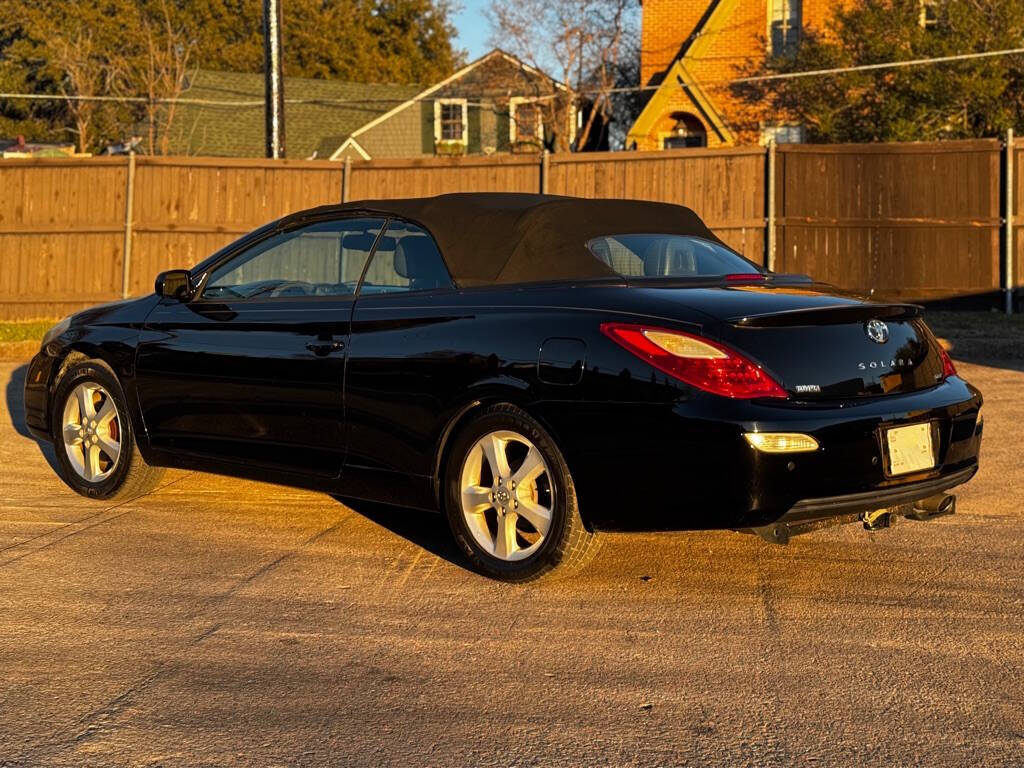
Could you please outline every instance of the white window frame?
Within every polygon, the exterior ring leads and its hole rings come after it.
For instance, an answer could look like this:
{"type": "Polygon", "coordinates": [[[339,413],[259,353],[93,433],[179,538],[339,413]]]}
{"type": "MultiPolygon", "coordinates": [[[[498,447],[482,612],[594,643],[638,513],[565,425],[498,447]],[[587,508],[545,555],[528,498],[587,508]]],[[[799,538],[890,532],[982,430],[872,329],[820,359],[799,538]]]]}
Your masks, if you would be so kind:
{"type": "Polygon", "coordinates": [[[937,23],[937,18],[932,19],[930,22],[928,16],[928,10],[933,9],[937,17],[938,9],[938,0],[919,0],[919,24],[921,28],[926,29],[933,28],[937,23]]]}
{"type": "Polygon", "coordinates": [[[441,98],[434,100],[434,137],[436,143],[447,143],[468,145],[468,103],[466,98],[441,98]],[[462,121],[462,134],[461,139],[445,139],[442,137],[441,104],[452,105],[461,105],[462,121]]]}
{"type": "MultiPolygon", "coordinates": [[[[516,118],[516,110],[519,105],[531,103],[538,103],[543,100],[539,98],[523,97],[511,97],[509,101],[509,140],[513,145],[519,141],[518,136],[518,122],[516,118]]],[[[545,137],[543,118],[543,110],[538,108],[536,112],[537,116],[536,138],[543,144],[545,137]]]]}
{"type": "Polygon", "coordinates": [[[784,143],[806,143],[806,129],[804,125],[797,123],[765,123],[761,125],[761,145],[766,146],[770,143],[772,138],[776,137],[776,144],[780,143],[777,139],[777,132],[781,130],[794,129],[798,132],[799,136],[797,141],[784,143]]]}
{"type": "MultiPolygon", "coordinates": [[[[783,55],[783,51],[776,52],[773,48],[773,27],[775,8],[777,2],[781,2],[784,10],[789,0],[767,0],[766,5],[766,10],[767,52],[771,55],[783,55]]],[[[803,38],[803,18],[804,10],[802,0],[791,0],[796,7],[797,13],[796,15],[799,23],[789,28],[797,28],[797,41],[803,38]]],[[[785,20],[788,17],[780,17],[785,20]]],[[[788,19],[792,22],[792,16],[788,19]]]]}

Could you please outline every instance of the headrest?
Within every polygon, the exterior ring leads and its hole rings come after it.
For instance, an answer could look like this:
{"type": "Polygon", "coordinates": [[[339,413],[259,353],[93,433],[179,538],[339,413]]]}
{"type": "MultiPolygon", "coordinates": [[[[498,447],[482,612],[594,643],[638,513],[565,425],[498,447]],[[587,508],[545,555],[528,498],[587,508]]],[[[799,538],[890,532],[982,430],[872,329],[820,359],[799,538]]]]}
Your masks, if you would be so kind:
{"type": "Polygon", "coordinates": [[[661,240],[656,240],[650,244],[642,258],[644,275],[651,277],[691,274],[696,272],[696,265],[694,255],[683,247],[667,239],[661,240]]]}
{"type": "Polygon", "coordinates": [[[663,276],[666,271],[666,267],[667,255],[665,245],[663,241],[655,240],[647,248],[642,258],[644,276],[652,277],[655,276],[663,276]]]}
{"type": "Polygon", "coordinates": [[[436,247],[430,237],[424,236],[407,236],[398,240],[395,247],[394,260],[394,269],[400,276],[411,279],[415,279],[435,277],[438,267],[439,260],[436,247]]]}

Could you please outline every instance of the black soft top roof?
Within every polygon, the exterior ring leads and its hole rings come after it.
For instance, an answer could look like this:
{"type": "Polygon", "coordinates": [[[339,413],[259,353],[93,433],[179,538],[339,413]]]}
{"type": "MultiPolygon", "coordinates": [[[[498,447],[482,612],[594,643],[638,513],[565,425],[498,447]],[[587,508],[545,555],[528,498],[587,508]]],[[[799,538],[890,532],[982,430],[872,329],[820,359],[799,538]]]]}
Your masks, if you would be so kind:
{"type": "Polygon", "coordinates": [[[397,216],[422,225],[433,234],[456,284],[462,286],[617,277],[616,273],[587,250],[586,242],[602,235],[651,233],[693,235],[721,243],[690,208],[672,204],[632,200],[593,199],[518,193],[458,193],[422,198],[360,201],[316,208],[286,217],[281,223],[333,213],[360,212],[397,216]]]}

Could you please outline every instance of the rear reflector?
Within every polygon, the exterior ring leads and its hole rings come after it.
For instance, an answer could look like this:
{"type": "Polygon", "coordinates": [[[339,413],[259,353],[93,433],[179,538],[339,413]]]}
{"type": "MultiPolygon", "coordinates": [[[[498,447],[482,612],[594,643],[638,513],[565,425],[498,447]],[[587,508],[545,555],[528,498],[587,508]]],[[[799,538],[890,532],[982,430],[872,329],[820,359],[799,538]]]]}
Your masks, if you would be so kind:
{"type": "Polygon", "coordinates": [[[788,453],[811,452],[817,450],[820,444],[811,436],[801,433],[744,433],[744,438],[756,450],[767,453],[788,453]]]}
{"type": "Polygon", "coordinates": [[[603,323],[600,330],[615,342],[646,362],[679,380],[705,391],[734,399],[771,398],[788,398],[787,394],[777,382],[759,366],[733,349],[699,336],[678,331],[639,325],[615,323],[603,323]]]}

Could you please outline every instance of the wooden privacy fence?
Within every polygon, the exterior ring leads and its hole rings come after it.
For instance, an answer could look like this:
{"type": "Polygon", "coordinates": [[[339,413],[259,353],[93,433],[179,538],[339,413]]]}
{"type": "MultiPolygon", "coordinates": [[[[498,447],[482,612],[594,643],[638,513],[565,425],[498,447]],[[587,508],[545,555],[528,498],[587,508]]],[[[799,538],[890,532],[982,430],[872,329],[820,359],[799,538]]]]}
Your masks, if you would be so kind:
{"type": "Polygon", "coordinates": [[[925,299],[998,291],[1001,287],[1002,240],[1005,221],[1002,206],[1003,146],[996,140],[915,144],[887,144],[855,146],[799,145],[780,150],[776,182],[777,240],[774,264],[776,270],[806,272],[824,281],[904,298],[925,299]]]}
{"type": "Polygon", "coordinates": [[[0,160],[0,319],[54,317],[94,303],[150,292],[154,275],[163,269],[191,266],[236,237],[272,219],[298,209],[335,201],[429,195],[458,191],[513,191],[668,201],[693,207],[724,240],[753,260],[781,271],[804,272],[837,285],[900,298],[921,299],[996,292],[1007,286],[1006,256],[1012,256],[1015,287],[1024,275],[1024,240],[1018,227],[1011,232],[1006,200],[1018,212],[1024,195],[1024,174],[1014,172],[1024,158],[1024,141],[1016,141],[1008,153],[997,140],[898,145],[814,145],[631,153],[382,160],[355,162],[189,158],[123,158],[0,160]]]}

